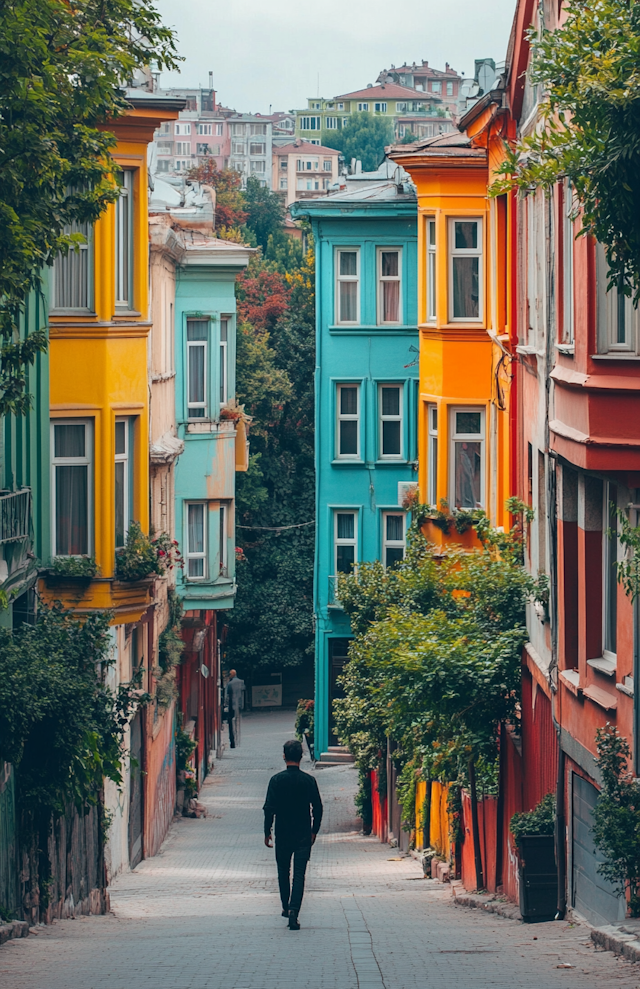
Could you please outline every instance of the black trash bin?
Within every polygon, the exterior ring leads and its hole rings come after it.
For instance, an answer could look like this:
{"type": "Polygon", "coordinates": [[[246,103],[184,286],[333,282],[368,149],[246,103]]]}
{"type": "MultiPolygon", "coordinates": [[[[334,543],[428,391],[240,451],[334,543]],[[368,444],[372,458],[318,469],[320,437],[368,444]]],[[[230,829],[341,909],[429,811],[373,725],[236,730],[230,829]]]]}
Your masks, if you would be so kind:
{"type": "Polygon", "coordinates": [[[520,836],[519,843],[519,907],[524,921],[531,922],[552,920],[557,912],[557,865],[555,857],[554,835],[520,836]]]}

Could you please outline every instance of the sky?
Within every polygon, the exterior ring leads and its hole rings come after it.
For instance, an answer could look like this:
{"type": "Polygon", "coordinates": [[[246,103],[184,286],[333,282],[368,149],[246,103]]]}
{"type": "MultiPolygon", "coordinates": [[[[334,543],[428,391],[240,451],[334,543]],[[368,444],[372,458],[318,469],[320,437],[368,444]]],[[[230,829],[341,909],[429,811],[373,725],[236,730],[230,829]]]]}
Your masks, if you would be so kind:
{"type": "Polygon", "coordinates": [[[162,74],[161,86],[206,87],[211,70],[219,103],[239,111],[265,113],[304,108],[308,97],[321,96],[328,98],[367,87],[383,68],[426,60],[435,68],[444,68],[445,61],[465,76],[473,76],[474,59],[492,57],[498,62],[504,61],[516,0],[314,0],[185,0],[155,0],[165,24],[177,30],[179,52],[185,59],[180,73],[162,74]]]}

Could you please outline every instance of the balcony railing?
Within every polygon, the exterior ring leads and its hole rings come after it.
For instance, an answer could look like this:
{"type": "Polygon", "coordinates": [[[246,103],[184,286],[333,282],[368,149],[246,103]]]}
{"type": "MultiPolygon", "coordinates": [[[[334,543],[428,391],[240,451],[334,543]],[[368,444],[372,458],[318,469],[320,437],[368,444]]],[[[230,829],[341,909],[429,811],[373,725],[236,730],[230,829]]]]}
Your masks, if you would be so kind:
{"type": "Polygon", "coordinates": [[[28,538],[30,534],[31,502],[31,491],[28,487],[15,492],[0,494],[0,544],[4,544],[14,542],[28,538]]]}

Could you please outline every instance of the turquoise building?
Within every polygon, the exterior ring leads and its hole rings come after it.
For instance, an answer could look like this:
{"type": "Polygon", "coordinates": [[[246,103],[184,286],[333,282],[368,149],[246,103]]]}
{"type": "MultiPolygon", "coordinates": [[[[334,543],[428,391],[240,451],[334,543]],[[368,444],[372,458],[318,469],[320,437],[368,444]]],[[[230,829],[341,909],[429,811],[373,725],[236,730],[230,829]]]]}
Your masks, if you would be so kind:
{"type": "Polygon", "coordinates": [[[314,603],[316,622],[315,750],[319,755],[335,742],[331,702],[342,694],[338,680],[345,662],[352,629],[336,595],[337,574],[349,572],[358,562],[378,559],[390,567],[405,555],[406,514],[401,507],[407,488],[416,483],[418,339],[417,316],[417,202],[414,188],[403,172],[385,162],[378,172],[348,176],[344,189],[330,196],[291,205],[292,216],[310,218],[316,245],[316,542],[314,603]]]}
{"type": "Polygon", "coordinates": [[[178,436],[184,443],[184,449],[175,463],[175,534],[186,562],[178,578],[178,589],[185,611],[226,609],[233,606],[235,595],[235,471],[245,469],[242,438],[245,423],[234,421],[232,408],[235,395],[236,316],[235,278],[249,262],[252,250],[236,243],[196,237],[184,239],[184,254],[176,273],[175,316],[176,371],[175,395],[178,436]]]}

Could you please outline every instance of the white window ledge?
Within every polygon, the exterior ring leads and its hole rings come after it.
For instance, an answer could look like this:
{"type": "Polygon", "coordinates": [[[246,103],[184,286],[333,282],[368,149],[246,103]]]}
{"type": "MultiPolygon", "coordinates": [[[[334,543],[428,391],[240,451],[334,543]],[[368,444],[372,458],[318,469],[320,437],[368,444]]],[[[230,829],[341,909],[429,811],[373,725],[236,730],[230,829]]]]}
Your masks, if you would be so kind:
{"type": "Polygon", "coordinates": [[[527,356],[535,356],[544,357],[544,350],[541,350],[533,346],[525,345],[516,345],[516,353],[527,356]]]}
{"type": "Polygon", "coordinates": [[[605,354],[597,354],[591,355],[591,359],[597,361],[628,361],[635,362],[640,361],[640,355],[636,354],[619,352],[612,352],[605,354]]]}
{"type": "Polygon", "coordinates": [[[556,343],[555,348],[561,353],[568,355],[573,355],[575,352],[575,343],[556,343]]]}
{"type": "Polygon", "coordinates": [[[632,676],[625,676],[622,683],[616,683],[616,689],[620,692],[630,697],[634,697],[634,680],[632,676]]]}
{"type": "Polygon", "coordinates": [[[604,657],[598,657],[587,661],[587,664],[599,672],[607,676],[614,676],[616,672],[616,661],[614,658],[604,657]]]}

